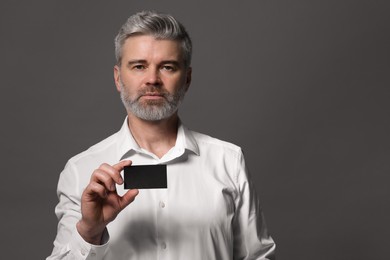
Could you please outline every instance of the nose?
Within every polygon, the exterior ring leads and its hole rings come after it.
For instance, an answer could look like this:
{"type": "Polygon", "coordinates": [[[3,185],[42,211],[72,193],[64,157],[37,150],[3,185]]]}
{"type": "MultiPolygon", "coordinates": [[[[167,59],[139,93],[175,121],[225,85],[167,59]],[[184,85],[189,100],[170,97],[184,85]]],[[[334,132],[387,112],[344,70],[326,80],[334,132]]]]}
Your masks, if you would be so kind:
{"type": "Polygon", "coordinates": [[[161,85],[162,82],[160,76],[159,70],[155,68],[149,68],[148,71],[146,80],[146,84],[149,85],[157,86],[161,85]]]}

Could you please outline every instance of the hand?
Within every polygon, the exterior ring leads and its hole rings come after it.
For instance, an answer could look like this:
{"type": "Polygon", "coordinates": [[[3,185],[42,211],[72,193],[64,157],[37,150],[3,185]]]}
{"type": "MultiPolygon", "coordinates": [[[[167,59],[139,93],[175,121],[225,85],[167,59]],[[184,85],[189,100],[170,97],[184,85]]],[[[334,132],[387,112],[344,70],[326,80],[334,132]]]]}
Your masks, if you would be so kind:
{"type": "Polygon", "coordinates": [[[107,224],[114,220],[119,213],[134,200],[138,193],[138,189],[132,189],[128,191],[121,197],[117,194],[115,184],[123,184],[123,180],[120,174],[124,167],[131,165],[132,161],[122,161],[112,166],[107,164],[103,164],[93,172],[89,183],[83,192],[81,199],[81,210],[82,218],[77,224],[77,230],[84,240],[92,244],[100,244],[103,232],[107,224]]]}

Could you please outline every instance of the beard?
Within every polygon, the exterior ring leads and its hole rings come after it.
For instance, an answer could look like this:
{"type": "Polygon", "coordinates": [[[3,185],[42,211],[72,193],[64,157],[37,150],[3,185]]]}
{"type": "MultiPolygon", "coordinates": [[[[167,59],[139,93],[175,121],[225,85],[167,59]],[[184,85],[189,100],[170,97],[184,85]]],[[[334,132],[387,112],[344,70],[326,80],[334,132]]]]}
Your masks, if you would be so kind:
{"type": "Polygon", "coordinates": [[[122,81],[120,79],[120,85],[121,89],[120,96],[123,103],[127,111],[139,118],[148,121],[157,121],[169,118],[171,116],[177,111],[179,106],[185,95],[185,86],[180,87],[176,92],[170,93],[160,87],[150,86],[151,87],[146,87],[138,91],[136,96],[133,99],[122,81]],[[148,100],[144,102],[141,102],[140,98],[148,93],[155,93],[163,98],[159,100],[148,100]]]}

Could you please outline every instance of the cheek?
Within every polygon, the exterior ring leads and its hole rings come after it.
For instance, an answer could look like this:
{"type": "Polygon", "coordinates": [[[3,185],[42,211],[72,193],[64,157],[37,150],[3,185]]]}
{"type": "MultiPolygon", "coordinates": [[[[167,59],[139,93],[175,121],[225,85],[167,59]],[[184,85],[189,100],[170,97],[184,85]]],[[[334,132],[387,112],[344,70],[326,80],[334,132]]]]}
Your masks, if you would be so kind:
{"type": "Polygon", "coordinates": [[[135,93],[140,85],[141,84],[133,79],[129,78],[122,78],[122,85],[127,94],[135,93]]]}
{"type": "Polygon", "coordinates": [[[134,86],[135,82],[135,77],[127,76],[125,76],[121,78],[122,82],[125,86],[134,86]]]}
{"type": "Polygon", "coordinates": [[[179,77],[174,77],[170,78],[165,82],[167,83],[166,85],[167,89],[169,87],[173,89],[171,90],[177,90],[183,87],[186,83],[186,78],[182,76],[177,76],[179,77]]]}

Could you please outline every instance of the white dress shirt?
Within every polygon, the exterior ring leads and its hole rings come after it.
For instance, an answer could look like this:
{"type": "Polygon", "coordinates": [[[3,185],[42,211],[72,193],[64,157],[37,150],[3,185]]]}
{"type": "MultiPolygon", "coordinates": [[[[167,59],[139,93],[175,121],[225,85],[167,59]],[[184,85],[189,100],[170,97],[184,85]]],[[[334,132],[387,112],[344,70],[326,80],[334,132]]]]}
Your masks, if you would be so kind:
{"type": "MultiPolygon", "coordinates": [[[[53,252],[47,259],[101,259],[118,260],[141,259],[150,260],[155,259],[180,260],[274,259],[275,244],[268,234],[258,200],[248,175],[241,149],[235,145],[189,130],[181,124],[179,125],[176,143],[174,147],[161,158],[139,147],[132,136],[126,119],[120,131],[72,158],[68,162],[60,176],[57,193],[60,200],[55,210],[59,222],[53,252]],[[117,216],[115,220],[109,224],[103,237],[103,245],[97,246],[85,242],[76,230],[76,224],[81,217],[80,208],[81,194],[89,182],[92,172],[103,163],[114,164],[126,159],[132,160],[133,165],[154,164],[166,164],[168,189],[141,189],[135,200],[117,216]]],[[[117,185],[117,194],[122,195],[126,192],[122,185],[117,185]]]]}

